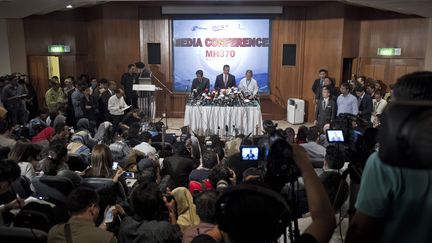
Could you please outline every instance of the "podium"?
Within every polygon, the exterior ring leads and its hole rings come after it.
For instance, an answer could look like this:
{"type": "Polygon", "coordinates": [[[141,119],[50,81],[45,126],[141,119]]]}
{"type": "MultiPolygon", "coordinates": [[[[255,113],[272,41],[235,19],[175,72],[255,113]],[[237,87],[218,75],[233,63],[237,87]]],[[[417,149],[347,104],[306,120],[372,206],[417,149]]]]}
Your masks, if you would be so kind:
{"type": "Polygon", "coordinates": [[[150,84],[134,84],[133,86],[133,90],[138,92],[139,95],[138,100],[138,104],[139,108],[144,115],[144,120],[147,122],[152,122],[155,117],[156,109],[156,105],[155,92],[162,89],[154,85],[150,84]]]}

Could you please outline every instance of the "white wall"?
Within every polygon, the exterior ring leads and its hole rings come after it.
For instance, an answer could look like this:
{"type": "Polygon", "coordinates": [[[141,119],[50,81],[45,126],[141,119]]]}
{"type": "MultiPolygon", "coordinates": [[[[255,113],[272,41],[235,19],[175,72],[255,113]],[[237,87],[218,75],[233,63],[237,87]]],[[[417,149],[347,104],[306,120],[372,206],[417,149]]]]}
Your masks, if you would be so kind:
{"type": "Polygon", "coordinates": [[[7,30],[7,24],[5,19],[0,19],[0,76],[2,76],[6,74],[10,74],[11,72],[10,58],[9,51],[9,44],[7,30]]]}
{"type": "Polygon", "coordinates": [[[0,19],[0,76],[16,72],[27,73],[27,59],[26,55],[25,42],[23,22],[21,19],[0,19]]]}

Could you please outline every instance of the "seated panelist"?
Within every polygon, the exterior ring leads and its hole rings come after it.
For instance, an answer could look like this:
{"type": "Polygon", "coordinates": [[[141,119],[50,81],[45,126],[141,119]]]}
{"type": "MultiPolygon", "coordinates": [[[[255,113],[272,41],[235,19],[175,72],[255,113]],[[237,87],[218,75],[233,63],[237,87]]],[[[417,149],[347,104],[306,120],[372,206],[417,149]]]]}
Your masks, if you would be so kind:
{"type": "Polygon", "coordinates": [[[196,77],[197,78],[193,79],[191,91],[193,92],[195,89],[196,91],[194,95],[196,97],[197,97],[203,93],[206,89],[209,90],[210,88],[210,83],[209,79],[204,77],[203,75],[203,71],[201,70],[197,70],[196,73],[196,77]]]}
{"type": "Polygon", "coordinates": [[[239,86],[239,90],[244,92],[248,98],[253,98],[257,95],[259,90],[258,85],[256,80],[251,77],[253,77],[253,73],[252,70],[248,69],[246,72],[246,77],[241,80],[239,86]]]}

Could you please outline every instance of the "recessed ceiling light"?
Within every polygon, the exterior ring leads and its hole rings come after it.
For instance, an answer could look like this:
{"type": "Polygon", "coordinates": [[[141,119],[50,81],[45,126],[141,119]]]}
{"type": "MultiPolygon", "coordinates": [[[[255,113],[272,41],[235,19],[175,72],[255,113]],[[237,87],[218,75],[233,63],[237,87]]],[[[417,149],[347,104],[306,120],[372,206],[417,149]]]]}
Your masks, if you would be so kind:
{"type": "Polygon", "coordinates": [[[73,6],[71,5],[67,5],[66,8],[69,9],[73,8],[73,6]]]}

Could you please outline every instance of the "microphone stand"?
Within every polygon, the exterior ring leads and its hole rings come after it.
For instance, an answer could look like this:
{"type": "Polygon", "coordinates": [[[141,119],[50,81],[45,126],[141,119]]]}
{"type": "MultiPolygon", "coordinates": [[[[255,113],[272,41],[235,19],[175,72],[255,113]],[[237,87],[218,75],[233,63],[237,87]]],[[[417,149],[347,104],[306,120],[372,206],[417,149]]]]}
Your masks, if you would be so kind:
{"type": "MultiPolygon", "coordinates": [[[[168,116],[167,111],[167,105],[166,94],[167,96],[166,92],[165,92],[164,96],[165,100],[164,104],[165,116],[165,129],[168,129],[168,125],[167,116],[168,116]]],[[[171,95],[174,93],[162,82],[154,75],[151,75],[151,77],[153,77],[158,83],[164,87],[165,91],[166,91],[170,94],[171,95]]]]}

